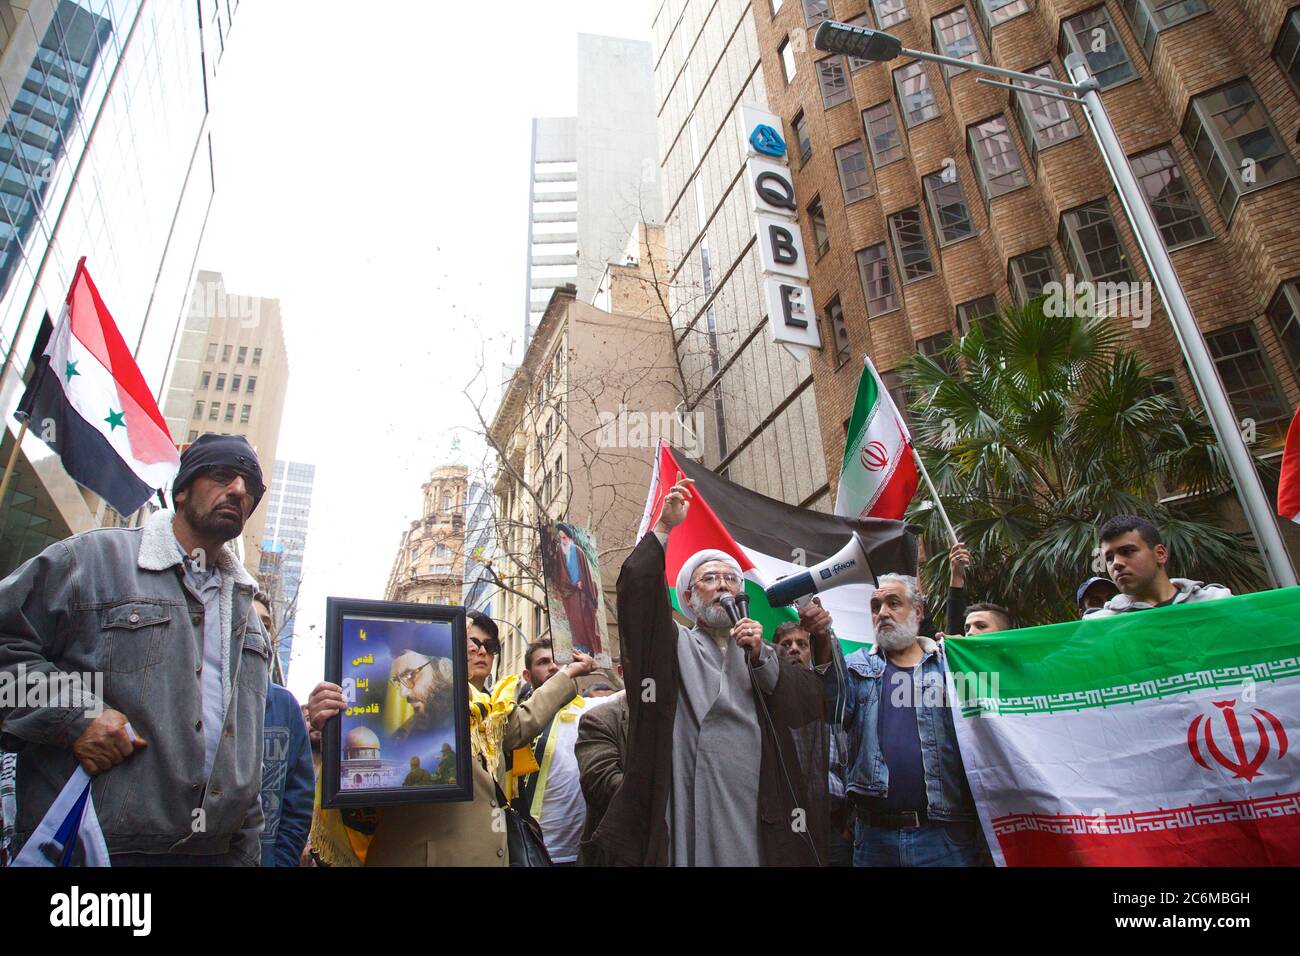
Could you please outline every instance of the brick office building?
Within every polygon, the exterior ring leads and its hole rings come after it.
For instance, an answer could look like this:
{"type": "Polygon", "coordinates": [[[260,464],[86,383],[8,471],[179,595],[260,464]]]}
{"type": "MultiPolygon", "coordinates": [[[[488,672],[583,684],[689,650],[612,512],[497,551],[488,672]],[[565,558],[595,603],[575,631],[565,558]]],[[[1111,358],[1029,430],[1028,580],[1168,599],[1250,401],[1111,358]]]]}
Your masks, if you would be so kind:
{"type": "MultiPolygon", "coordinates": [[[[1278,0],[906,0],[753,0],[769,109],[783,117],[824,347],[812,362],[828,477],[834,486],[863,354],[870,354],[898,399],[903,396],[895,369],[915,350],[930,353],[995,307],[1025,300],[1052,279],[1147,280],[1149,275],[1080,108],[1052,99],[976,83],[977,74],[903,58],[887,64],[852,61],[813,49],[814,28],[826,17],[892,32],[907,46],[1064,79],[1063,56],[1083,51],[1103,87],[1103,99],[1161,226],[1162,234],[1239,417],[1258,423],[1256,451],[1275,453],[1300,394],[1300,148],[1300,7],[1278,0]]],[[[1196,398],[1166,317],[1155,293],[1150,325],[1126,332],[1126,344],[1176,377],[1185,400],[1196,398]]]]}

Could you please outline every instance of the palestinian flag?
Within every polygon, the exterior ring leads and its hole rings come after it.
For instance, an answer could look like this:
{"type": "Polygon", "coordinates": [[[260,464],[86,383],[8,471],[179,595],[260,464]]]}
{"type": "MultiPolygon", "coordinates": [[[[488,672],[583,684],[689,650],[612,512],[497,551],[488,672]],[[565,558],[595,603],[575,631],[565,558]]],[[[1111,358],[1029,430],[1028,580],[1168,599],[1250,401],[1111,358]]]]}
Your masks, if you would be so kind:
{"type": "MultiPolygon", "coordinates": [[[[763,589],[785,575],[800,573],[838,552],[856,529],[868,545],[868,559],[873,573],[917,573],[917,544],[902,522],[879,519],[850,520],[785,504],[728,481],[667,445],[660,443],[638,539],[658,522],[663,498],[681,476],[694,479],[693,493],[686,519],[668,536],[665,567],[670,599],[675,609],[681,610],[674,583],[684,562],[701,549],[719,549],[733,556],[743,570],[750,617],[760,622],[769,641],[777,624],[798,618],[793,608],[769,606],[763,589]]],[[[873,641],[869,604],[872,584],[848,584],[820,593],[819,598],[834,619],[834,628],[846,653],[873,641]]]]}
{"type": "Polygon", "coordinates": [[[1279,479],[1277,509],[1279,516],[1300,523],[1300,409],[1299,407],[1287,432],[1279,479]]]}
{"type": "Polygon", "coordinates": [[[179,455],[151,391],[89,275],[83,258],[78,264],[62,313],[39,357],[30,382],[15,414],[57,454],[69,476],[107,501],[121,515],[131,515],[159,489],[169,487],[179,466],[179,455]]]}
{"type": "Polygon", "coordinates": [[[841,516],[901,519],[918,486],[919,476],[908,433],[900,415],[871,360],[866,358],[847,432],[844,456],[838,483],[835,512],[841,516]]]}
{"type": "Polygon", "coordinates": [[[946,639],[954,721],[970,786],[994,855],[1002,865],[1208,866],[1300,865],[1300,587],[990,635],[946,639]]]}

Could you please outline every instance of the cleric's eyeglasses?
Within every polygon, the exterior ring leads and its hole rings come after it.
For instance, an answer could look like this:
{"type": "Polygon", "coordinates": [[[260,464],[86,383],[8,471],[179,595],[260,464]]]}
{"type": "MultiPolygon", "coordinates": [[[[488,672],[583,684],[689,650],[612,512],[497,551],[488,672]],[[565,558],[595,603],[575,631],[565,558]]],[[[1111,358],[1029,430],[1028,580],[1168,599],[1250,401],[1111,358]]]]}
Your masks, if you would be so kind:
{"type": "Polygon", "coordinates": [[[740,584],[741,578],[733,573],[707,573],[700,576],[696,581],[697,584],[704,584],[710,586],[716,586],[720,581],[730,587],[734,587],[740,584]]]}
{"type": "Polygon", "coordinates": [[[401,672],[395,676],[389,678],[390,683],[408,689],[413,689],[418,675],[421,670],[433,663],[433,658],[418,667],[406,670],[401,672]]]}

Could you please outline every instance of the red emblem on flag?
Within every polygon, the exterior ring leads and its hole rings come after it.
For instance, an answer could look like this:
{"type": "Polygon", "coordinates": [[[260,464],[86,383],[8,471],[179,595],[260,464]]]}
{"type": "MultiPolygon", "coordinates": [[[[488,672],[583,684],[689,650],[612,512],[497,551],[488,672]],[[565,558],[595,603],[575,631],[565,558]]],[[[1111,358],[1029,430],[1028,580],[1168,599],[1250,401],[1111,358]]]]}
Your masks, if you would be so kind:
{"type": "Polygon", "coordinates": [[[1242,727],[1234,710],[1235,700],[1213,702],[1222,714],[1224,725],[1232,744],[1232,757],[1226,755],[1214,741],[1214,715],[1196,714],[1188,729],[1187,743],[1193,759],[1206,770],[1211,769],[1205,759],[1198,736],[1203,727],[1204,750],[1216,763],[1233,772],[1234,777],[1249,782],[1260,774],[1260,768],[1270,753],[1272,745],[1270,731],[1276,735],[1277,759],[1284,757],[1288,749],[1288,739],[1280,720],[1268,711],[1258,707],[1250,716],[1256,731],[1257,742],[1253,755],[1247,753],[1247,744],[1242,732],[1242,727]]]}
{"type": "Polygon", "coordinates": [[[873,440],[861,448],[860,458],[863,465],[868,471],[883,471],[889,463],[889,453],[883,443],[877,440],[873,440]]]}

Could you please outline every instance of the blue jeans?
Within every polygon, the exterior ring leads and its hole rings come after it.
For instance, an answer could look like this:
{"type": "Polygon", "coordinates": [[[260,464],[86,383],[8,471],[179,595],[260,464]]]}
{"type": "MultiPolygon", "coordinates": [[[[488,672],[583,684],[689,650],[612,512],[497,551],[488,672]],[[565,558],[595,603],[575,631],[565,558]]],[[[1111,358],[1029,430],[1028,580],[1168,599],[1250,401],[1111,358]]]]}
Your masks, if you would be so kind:
{"type": "Polygon", "coordinates": [[[901,829],[867,826],[859,819],[854,820],[853,866],[858,867],[919,867],[942,866],[964,867],[989,865],[991,861],[978,823],[947,823],[933,822],[915,829],[901,829]]]}

